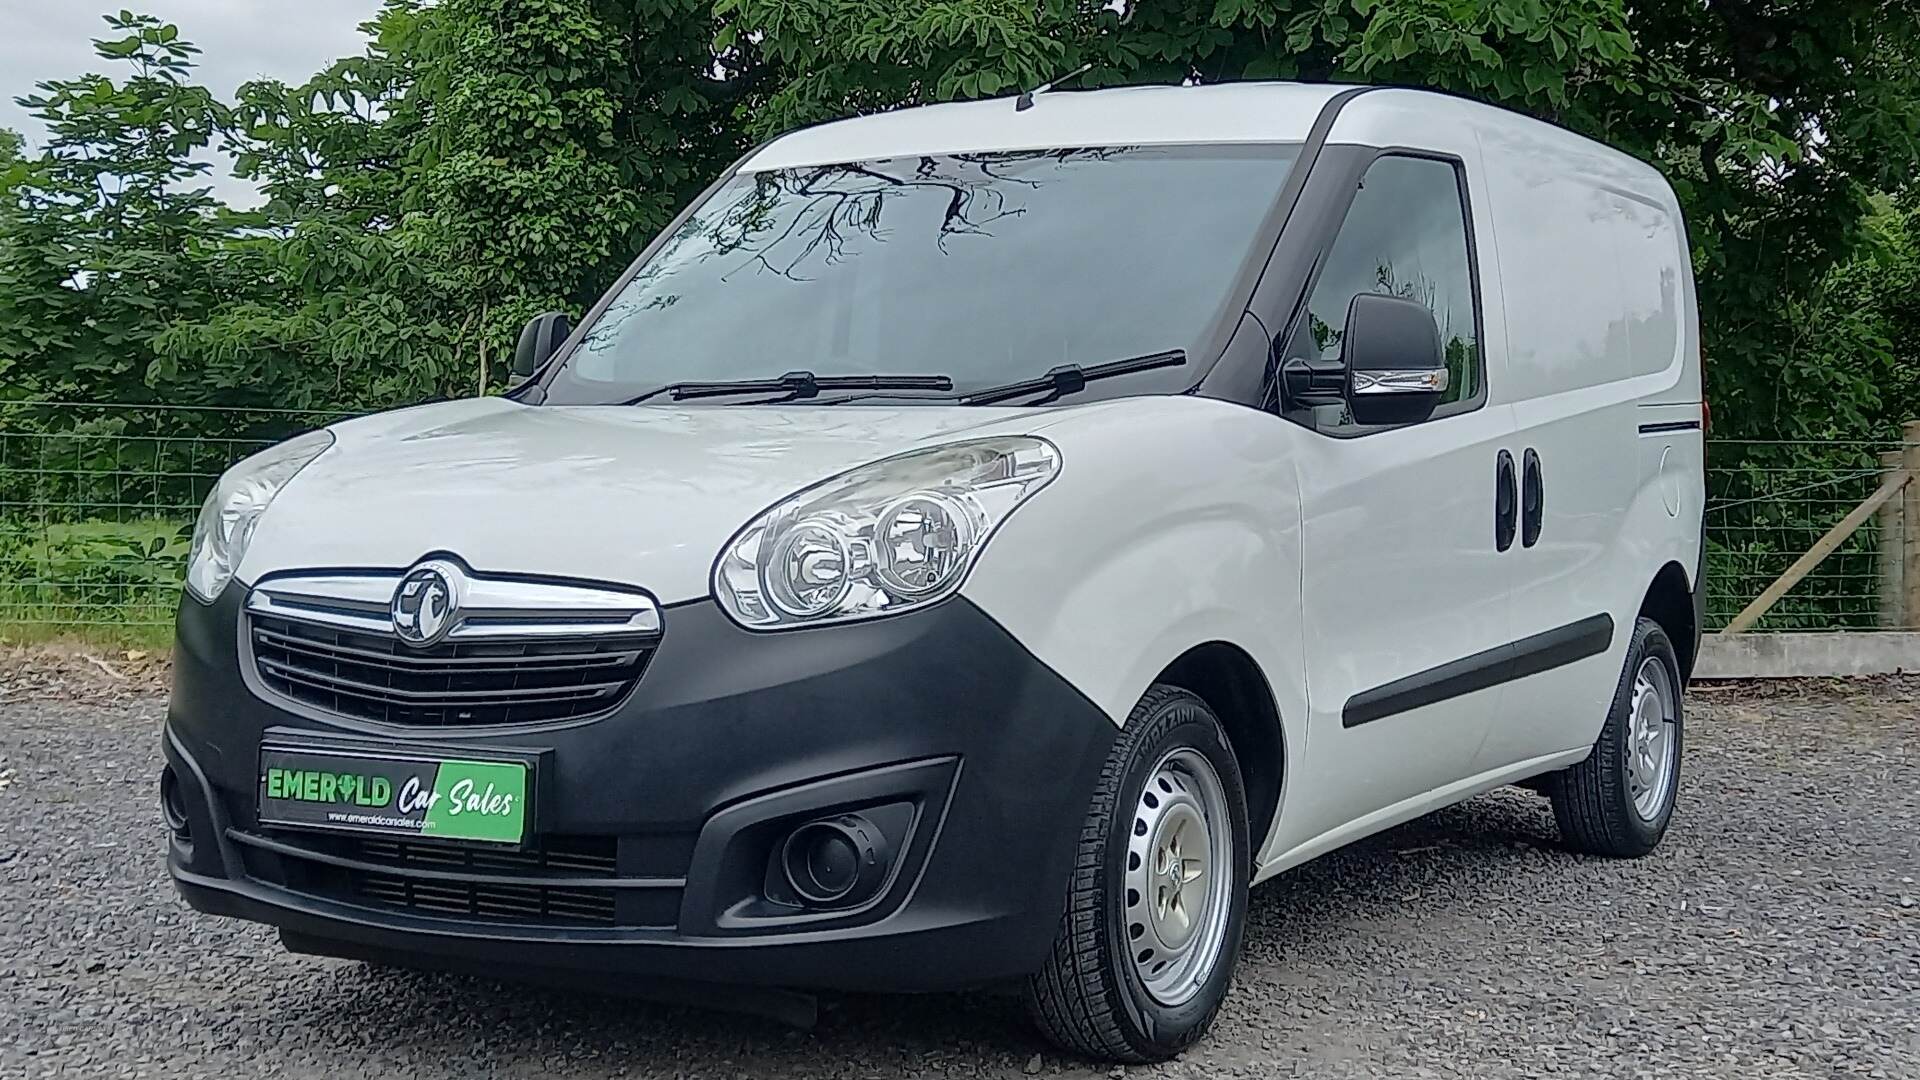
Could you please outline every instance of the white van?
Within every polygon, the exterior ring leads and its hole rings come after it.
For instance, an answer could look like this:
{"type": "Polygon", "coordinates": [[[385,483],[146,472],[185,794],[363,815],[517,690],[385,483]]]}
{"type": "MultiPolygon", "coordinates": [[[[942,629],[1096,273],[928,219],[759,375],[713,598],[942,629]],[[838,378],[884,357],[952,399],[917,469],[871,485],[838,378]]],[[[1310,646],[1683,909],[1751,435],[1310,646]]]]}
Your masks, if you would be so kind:
{"type": "Polygon", "coordinates": [[[1700,635],[1703,411],[1689,248],[1673,192],[1653,168],[1566,131],[1485,105],[1410,90],[1247,84],[1062,93],[905,110],[796,131],[754,149],[664,231],[578,326],[542,315],[522,338],[516,391],[356,419],[288,441],[231,469],[203,509],[182,604],[162,783],[173,879],[194,908],[274,924],[292,950],[389,962],[606,980],[639,992],[1020,987],[1045,1034],[1077,1053],[1124,1062],[1166,1058],[1201,1036],[1227,994],[1254,884],[1338,846],[1503,784],[1543,791],[1571,849],[1635,857],[1657,845],[1675,809],[1686,684],[1700,635]]]}

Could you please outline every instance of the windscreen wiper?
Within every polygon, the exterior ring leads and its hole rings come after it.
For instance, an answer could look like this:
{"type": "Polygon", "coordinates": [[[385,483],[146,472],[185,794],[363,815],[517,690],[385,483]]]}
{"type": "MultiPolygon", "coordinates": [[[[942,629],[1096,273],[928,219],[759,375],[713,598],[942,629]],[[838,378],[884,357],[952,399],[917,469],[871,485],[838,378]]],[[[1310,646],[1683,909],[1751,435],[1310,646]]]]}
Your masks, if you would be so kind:
{"type": "Polygon", "coordinates": [[[1042,391],[1052,391],[1046,402],[1080,391],[1089,381],[1155,369],[1185,365],[1187,361],[1185,351],[1176,349],[1084,367],[1074,364],[1055,367],[1039,377],[974,391],[960,398],[960,403],[971,405],[994,403],[1042,391]]]}
{"type": "Polygon", "coordinates": [[[788,401],[812,398],[824,390],[916,390],[949,391],[954,387],[951,378],[944,375],[868,375],[818,376],[809,371],[792,371],[775,378],[746,379],[706,382],[684,381],[662,386],[625,401],[622,405],[637,405],[662,394],[670,394],[674,401],[752,393],[789,393],[788,401]]]}

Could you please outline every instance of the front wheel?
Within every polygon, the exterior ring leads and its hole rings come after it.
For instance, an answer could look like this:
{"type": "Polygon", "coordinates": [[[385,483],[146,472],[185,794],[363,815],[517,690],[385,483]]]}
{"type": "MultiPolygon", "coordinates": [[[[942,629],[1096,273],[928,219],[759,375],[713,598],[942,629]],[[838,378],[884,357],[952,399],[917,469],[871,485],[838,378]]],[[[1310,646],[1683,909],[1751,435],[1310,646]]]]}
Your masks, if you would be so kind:
{"type": "Polygon", "coordinates": [[[1064,1050],[1124,1064],[1165,1060],[1202,1037],[1227,994],[1243,935],[1251,861],[1245,795],[1237,760],[1218,720],[1203,701],[1183,689],[1157,685],[1137,704],[1110,752],[1083,827],[1065,913],[1047,965],[1026,984],[1027,1009],[1041,1031],[1064,1050]]]}
{"type": "Polygon", "coordinates": [[[1638,618],[1623,672],[1605,724],[1588,759],[1551,777],[1548,791],[1563,840],[1576,850],[1601,855],[1637,858],[1656,848],[1671,822],[1677,797],[1684,730],[1682,683],[1677,655],[1664,630],[1651,619],[1638,618]]]}

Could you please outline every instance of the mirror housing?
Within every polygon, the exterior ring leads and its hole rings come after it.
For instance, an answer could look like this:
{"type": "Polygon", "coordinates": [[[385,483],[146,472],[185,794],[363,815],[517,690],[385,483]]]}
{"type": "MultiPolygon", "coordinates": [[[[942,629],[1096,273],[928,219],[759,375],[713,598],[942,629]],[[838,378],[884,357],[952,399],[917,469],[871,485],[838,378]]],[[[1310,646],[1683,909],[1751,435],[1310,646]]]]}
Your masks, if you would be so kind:
{"type": "Polygon", "coordinates": [[[1346,367],[1340,360],[1310,360],[1295,356],[1281,365],[1279,373],[1284,385],[1285,400],[1298,409],[1343,404],[1346,384],[1346,367]]]}
{"type": "Polygon", "coordinates": [[[518,339],[510,371],[516,381],[528,378],[552,357],[569,336],[571,329],[569,316],[561,312],[546,312],[535,316],[524,327],[518,339]]]}
{"type": "Polygon", "coordinates": [[[1415,423],[1429,419],[1448,388],[1449,376],[1438,326],[1429,308],[1419,301],[1375,293],[1356,294],[1350,305],[1342,341],[1342,356],[1347,370],[1344,395],[1355,423],[1366,425],[1391,425],[1415,423]]]}

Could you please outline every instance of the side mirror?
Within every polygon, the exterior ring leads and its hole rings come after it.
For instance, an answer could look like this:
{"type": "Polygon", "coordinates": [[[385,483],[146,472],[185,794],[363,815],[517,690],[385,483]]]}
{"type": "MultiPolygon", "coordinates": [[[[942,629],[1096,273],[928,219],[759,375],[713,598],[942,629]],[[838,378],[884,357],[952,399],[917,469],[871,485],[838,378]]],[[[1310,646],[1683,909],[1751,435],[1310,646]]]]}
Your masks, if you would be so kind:
{"type": "Polygon", "coordinates": [[[1382,294],[1366,293],[1353,297],[1341,343],[1346,369],[1345,397],[1355,422],[1366,426],[1416,423],[1428,419],[1443,397],[1450,380],[1437,323],[1427,306],[1417,301],[1382,294]]]}
{"type": "Polygon", "coordinates": [[[524,328],[518,339],[511,367],[512,377],[525,380],[549,360],[571,333],[569,316],[560,312],[547,312],[535,316],[524,328]]]}

